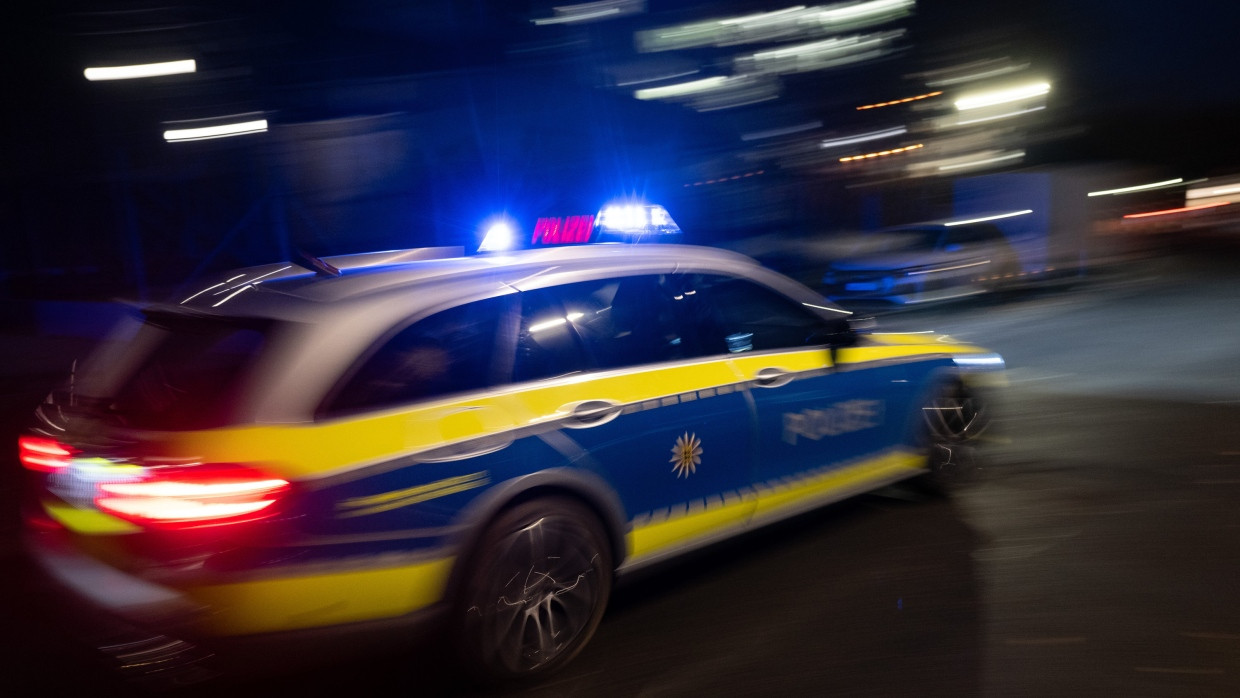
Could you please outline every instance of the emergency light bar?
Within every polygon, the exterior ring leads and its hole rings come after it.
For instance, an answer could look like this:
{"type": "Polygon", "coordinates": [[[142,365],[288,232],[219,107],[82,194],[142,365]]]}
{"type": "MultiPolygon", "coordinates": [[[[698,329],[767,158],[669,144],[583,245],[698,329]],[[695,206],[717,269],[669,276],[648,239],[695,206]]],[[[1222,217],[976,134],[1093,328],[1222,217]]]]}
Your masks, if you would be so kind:
{"type": "MultiPolygon", "coordinates": [[[[596,215],[581,215],[537,218],[528,245],[533,247],[557,245],[583,244],[601,242],[671,242],[679,240],[682,231],[663,206],[639,203],[605,205],[596,215]]],[[[514,225],[507,219],[494,220],[487,228],[478,252],[499,252],[519,246],[514,225]]]]}
{"type": "Polygon", "coordinates": [[[680,236],[682,231],[663,206],[637,203],[608,205],[604,207],[595,218],[593,242],[610,241],[635,242],[645,236],[680,236]]]}

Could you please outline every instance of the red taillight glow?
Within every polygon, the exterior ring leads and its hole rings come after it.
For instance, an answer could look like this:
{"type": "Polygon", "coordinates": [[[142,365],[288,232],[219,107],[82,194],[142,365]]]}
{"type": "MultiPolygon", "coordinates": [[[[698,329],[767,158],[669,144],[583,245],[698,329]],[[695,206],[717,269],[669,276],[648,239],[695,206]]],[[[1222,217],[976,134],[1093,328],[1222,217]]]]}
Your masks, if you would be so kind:
{"type": "Polygon", "coordinates": [[[129,482],[101,483],[94,503],[101,510],[140,524],[176,528],[186,528],[247,522],[265,518],[273,514],[272,506],[289,489],[289,482],[240,466],[214,466],[194,465],[153,471],[145,479],[129,482]]]}
{"type": "Polygon", "coordinates": [[[54,472],[66,467],[70,464],[71,458],[76,450],[51,438],[30,436],[23,436],[18,439],[19,460],[28,469],[40,472],[54,472]]]}

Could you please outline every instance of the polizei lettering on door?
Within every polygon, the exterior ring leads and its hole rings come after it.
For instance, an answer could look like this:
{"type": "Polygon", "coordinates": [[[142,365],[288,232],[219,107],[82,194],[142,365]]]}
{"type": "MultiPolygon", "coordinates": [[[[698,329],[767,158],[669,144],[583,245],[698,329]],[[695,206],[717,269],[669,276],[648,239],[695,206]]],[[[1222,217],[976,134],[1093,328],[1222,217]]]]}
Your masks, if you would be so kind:
{"type": "Polygon", "coordinates": [[[825,436],[834,436],[877,426],[883,422],[884,402],[879,400],[865,400],[859,399],[837,403],[821,409],[809,409],[796,413],[784,413],[783,418],[783,441],[795,446],[799,437],[819,440],[825,436]]]}

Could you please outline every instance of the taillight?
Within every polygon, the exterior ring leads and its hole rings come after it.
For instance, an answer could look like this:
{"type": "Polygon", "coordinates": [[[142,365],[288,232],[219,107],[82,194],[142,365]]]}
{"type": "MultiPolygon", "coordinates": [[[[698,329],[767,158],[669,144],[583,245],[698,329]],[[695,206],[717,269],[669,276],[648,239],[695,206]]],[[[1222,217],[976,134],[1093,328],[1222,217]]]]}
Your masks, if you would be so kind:
{"type": "Polygon", "coordinates": [[[33,436],[21,436],[18,440],[19,461],[28,469],[40,472],[56,472],[70,465],[71,458],[77,450],[50,438],[33,436]]]}
{"type": "Polygon", "coordinates": [[[125,482],[107,482],[99,484],[94,504],[101,510],[138,524],[167,528],[191,528],[248,522],[270,517],[275,514],[274,505],[290,486],[289,482],[246,467],[227,465],[190,465],[182,466],[152,467],[141,479],[125,482]]]}

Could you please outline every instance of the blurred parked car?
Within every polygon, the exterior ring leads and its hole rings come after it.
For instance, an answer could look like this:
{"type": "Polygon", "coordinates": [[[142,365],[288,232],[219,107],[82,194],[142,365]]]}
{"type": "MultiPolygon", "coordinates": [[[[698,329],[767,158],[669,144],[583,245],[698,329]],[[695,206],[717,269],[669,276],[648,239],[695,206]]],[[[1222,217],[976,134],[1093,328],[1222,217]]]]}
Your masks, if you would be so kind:
{"type": "Polygon", "coordinates": [[[848,257],[831,262],[822,280],[825,296],[846,305],[851,303],[912,304],[946,300],[998,290],[1012,283],[1020,271],[1020,260],[1000,229],[989,223],[937,223],[901,227],[878,231],[861,236],[848,257]]]}

